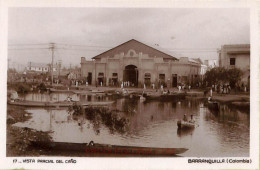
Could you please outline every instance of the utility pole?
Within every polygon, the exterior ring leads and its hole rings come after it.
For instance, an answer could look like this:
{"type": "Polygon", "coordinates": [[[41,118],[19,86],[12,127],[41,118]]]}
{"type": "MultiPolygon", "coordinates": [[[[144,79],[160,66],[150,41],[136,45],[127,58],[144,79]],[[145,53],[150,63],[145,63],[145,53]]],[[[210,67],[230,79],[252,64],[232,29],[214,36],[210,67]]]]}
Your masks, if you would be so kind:
{"type": "Polygon", "coordinates": [[[50,48],[52,51],[52,58],[51,71],[51,85],[53,85],[53,69],[54,55],[54,47],[55,49],[54,45],[56,45],[54,43],[50,43],[51,47],[50,48]]]}
{"type": "Polygon", "coordinates": [[[60,60],[59,59],[58,64],[59,74],[58,74],[60,77],[60,73],[61,65],[62,61],[60,60]]]}

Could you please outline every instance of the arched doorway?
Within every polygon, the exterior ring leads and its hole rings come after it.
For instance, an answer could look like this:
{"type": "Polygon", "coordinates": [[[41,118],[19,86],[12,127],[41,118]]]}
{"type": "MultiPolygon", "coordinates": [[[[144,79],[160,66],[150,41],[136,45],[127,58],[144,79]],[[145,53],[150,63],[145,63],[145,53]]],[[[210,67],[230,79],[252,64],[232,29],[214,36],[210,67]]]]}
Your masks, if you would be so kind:
{"type": "Polygon", "coordinates": [[[125,68],[123,76],[123,80],[124,82],[128,82],[129,80],[130,86],[138,86],[138,70],[136,66],[134,65],[128,65],[126,66],[125,67],[125,68]]]}

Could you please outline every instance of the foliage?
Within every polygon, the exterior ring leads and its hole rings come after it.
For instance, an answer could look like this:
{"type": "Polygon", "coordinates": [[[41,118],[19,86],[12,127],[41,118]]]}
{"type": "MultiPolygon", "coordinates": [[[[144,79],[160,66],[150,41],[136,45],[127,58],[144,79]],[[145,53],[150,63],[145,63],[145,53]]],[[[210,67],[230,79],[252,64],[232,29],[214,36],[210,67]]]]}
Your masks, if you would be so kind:
{"type": "Polygon", "coordinates": [[[94,127],[100,127],[100,125],[101,123],[107,126],[111,132],[112,132],[116,131],[120,133],[124,133],[126,130],[128,123],[128,119],[127,119],[124,117],[120,117],[115,111],[111,111],[107,108],[103,107],[88,107],[84,109],[83,106],[75,104],[73,106],[69,107],[69,112],[73,112],[73,115],[76,116],[83,116],[92,123],[93,123],[94,127]]]}
{"type": "Polygon", "coordinates": [[[8,71],[8,73],[17,73],[17,70],[14,68],[9,68],[8,71]]]}
{"type": "Polygon", "coordinates": [[[235,69],[230,69],[229,72],[229,83],[231,87],[235,87],[237,84],[238,83],[241,81],[241,76],[242,78],[243,73],[240,69],[234,68],[235,69]]]}
{"type": "Polygon", "coordinates": [[[27,84],[24,83],[20,83],[16,85],[15,88],[18,93],[28,93],[30,90],[30,86],[27,84]]]}
{"type": "Polygon", "coordinates": [[[23,156],[38,155],[39,153],[39,151],[31,147],[31,141],[38,141],[51,142],[52,140],[53,139],[49,136],[48,132],[37,131],[26,127],[24,128],[13,127],[9,127],[10,129],[9,131],[10,135],[14,136],[14,141],[11,142],[10,146],[7,147],[13,151],[12,155],[13,154],[12,156],[23,156]]]}
{"type": "Polygon", "coordinates": [[[47,89],[45,84],[43,83],[39,83],[41,84],[37,86],[37,90],[38,89],[42,91],[46,91],[47,89]]]}
{"type": "Polygon", "coordinates": [[[83,115],[85,112],[84,108],[82,108],[84,107],[75,103],[73,105],[68,108],[69,113],[70,112],[73,112],[74,115],[83,115]]]}
{"type": "Polygon", "coordinates": [[[231,69],[227,69],[223,67],[218,67],[208,70],[205,74],[205,81],[208,82],[208,85],[219,84],[225,84],[229,83],[233,88],[237,83],[239,83],[243,74],[243,73],[240,69],[236,68],[231,69]]]}

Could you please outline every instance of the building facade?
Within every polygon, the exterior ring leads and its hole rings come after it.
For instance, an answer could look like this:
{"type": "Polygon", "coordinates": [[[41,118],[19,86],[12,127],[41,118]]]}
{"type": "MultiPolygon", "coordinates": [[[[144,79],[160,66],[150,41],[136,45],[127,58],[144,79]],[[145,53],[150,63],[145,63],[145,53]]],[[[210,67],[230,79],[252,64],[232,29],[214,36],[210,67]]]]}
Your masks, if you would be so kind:
{"type": "Polygon", "coordinates": [[[205,64],[208,68],[209,69],[213,68],[218,67],[218,63],[217,60],[212,60],[214,59],[210,60],[204,60],[204,66],[205,64]]]}
{"type": "MultiPolygon", "coordinates": [[[[26,68],[27,71],[40,72],[49,72],[51,70],[49,65],[48,64],[40,63],[28,62],[28,64],[26,68]]],[[[57,70],[57,66],[54,66],[53,69],[54,72],[58,71],[57,70]]]]}
{"type": "Polygon", "coordinates": [[[201,75],[203,67],[201,63],[195,60],[191,60],[186,57],[181,57],[176,54],[172,54],[156,47],[149,46],[136,40],[133,39],[107,51],[92,58],[92,61],[87,61],[84,56],[81,59],[81,76],[85,78],[88,82],[91,85],[119,86],[123,82],[128,82],[128,86],[134,86],[143,87],[144,85],[149,86],[153,84],[158,87],[163,84],[164,86],[171,87],[176,87],[180,84],[193,84],[198,83],[201,79],[201,75]]]}
{"type": "Polygon", "coordinates": [[[238,68],[242,70],[243,71],[242,82],[242,83],[247,84],[248,84],[249,87],[250,79],[250,45],[248,44],[243,44],[239,45],[224,45],[222,46],[220,51],[219,52],[219,66],[222,67],[229,68],[227,69],[234,68],[238,68]]]}

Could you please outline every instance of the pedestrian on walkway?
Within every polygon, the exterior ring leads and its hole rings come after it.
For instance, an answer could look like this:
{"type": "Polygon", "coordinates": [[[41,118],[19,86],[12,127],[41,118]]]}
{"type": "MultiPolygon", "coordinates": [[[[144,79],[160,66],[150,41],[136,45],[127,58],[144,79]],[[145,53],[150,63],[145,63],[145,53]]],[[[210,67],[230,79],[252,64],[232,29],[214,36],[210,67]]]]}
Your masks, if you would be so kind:
{"type": "Polygon", "coordinates": [[[180,93],[181,90],[181,86],[180,85],[178,87],[180,93]]]}

